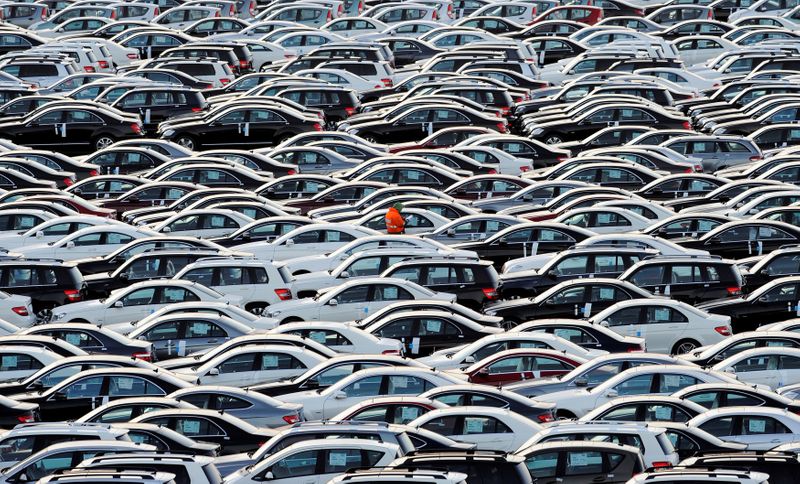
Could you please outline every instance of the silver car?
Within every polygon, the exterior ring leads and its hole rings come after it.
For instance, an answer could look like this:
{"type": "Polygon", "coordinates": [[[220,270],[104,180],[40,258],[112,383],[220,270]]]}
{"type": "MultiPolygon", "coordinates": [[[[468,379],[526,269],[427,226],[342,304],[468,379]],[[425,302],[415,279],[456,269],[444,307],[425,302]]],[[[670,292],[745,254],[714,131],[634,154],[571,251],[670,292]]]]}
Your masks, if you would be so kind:
{"type": "Polygon", "coordinates": [[[523,220],[515,217],[496,214],[498,215],[472,215],[459,218],[448,223],[428,233],[420,234],[421,237],[435,240],[441,243],[448,245],[457,243],[483,240],[506,228],[523,222],[523,220]]]}
{"type": "Polygon", "coordinates": [[[661,144],[660,146],[669,148],[687,157],[692,161],[701,161],[705,173],[712,173],[718,170],[752,163],[763,159],[763,155],[759,147],[750,139],[740,136],[726,136],[702,135],[700,136],[685,136],[672,139],[661,144]]]}
{"type": "Polygon", "coordinates": [[[246,421],[257,427],[276,428],[296,423],[302,419],[302,404],[282,402],[276,399],[257,392],[235,387],[210,385],[208,386],[198,386],[182,389],[172,393],[168,397],[179,401],[191,403],[197,407],[222,411],[246,421]]]}

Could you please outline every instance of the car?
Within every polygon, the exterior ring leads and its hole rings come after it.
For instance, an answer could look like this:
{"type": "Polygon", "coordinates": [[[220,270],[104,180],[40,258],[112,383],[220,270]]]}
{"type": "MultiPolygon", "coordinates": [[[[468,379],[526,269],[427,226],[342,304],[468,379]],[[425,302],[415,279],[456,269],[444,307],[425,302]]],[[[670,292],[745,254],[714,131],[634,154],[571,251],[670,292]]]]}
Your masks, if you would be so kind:
{"type": "Polygon", "coordinates": [[[139,341],[125,336],[108,329],[85,323],[54,323],[45,325],[39,325],[19,332],[23,335],[41,335],[63,340],[82,349],[91,354],[102,354],[126,356],[151,362],[154,356],[153,347],[149,342],[139,341]]]}
{"type": "Polygon", "coordinates": [[[633,484],[651,483],[656,484],[663,482],[675,483],[688,482],[716,482],[720,479],[725,479],[725,482],[729,482],[739,484],[752,484],[761,483],[770,477],[767,473],[751,472],[741,470],[710,468],[696,468],[688,469],[681,467],[677,467],[673,469],[660,469],[639,474],[633,477],[629,482],[633,484]]]}
{"type": "Polygon", "coordinates": [[[47,244],[38,243],[17,249],[27,258],[54,258],[58,254],[60,260],[68,261],[90,257],[105,255],[119,248],[135,239],[156,235],[156,233],[148,229],[131,227],[121,224],[108,224],[91,226],[74,231],[54,242],[47,244]]]}
{"type": "Polygon", "coordinates": [[[127,441],[127,430],[101,425],[86,425],[68,422],[62,423],[38,423],[21,425],[3,434],[0,438],[0,445],[9,450],[2,459],[5,465],[11,466],[39,451],[56,443],[82,440],[93,441],[127,441]]]}
{"type": "Polygon", "coordinates": [[[165,427],[147,424],[117,423],[112,427],[120,429],[127,430],[127,435],[132,441],[155,446],[159,451],[167,451],[174,454],[185,454],[214,457],[218,454],[219,445],[195,441],[165,427]]]}
{"type": "Polygon", "coordinates": [[[677,356],[682,359],[701,366],[711,366],[745,350],[770,346],[783,346],[791,348],[800,347],[800,340],[795,340],[795,333],[788,331],[749,331],[747,332],[737,333],[728,338],[707,347],[701,347],[689,353],[677,356]]]}
{"type": "Polygon", "coordinates": [[[674,397],[692,401],[709,409],[731,406],[749,405],[756,406],[763,406],[779,408],[785,408],[795,412],[795,404],[785,397],[767,389],[756,385],[751,386],[735,384],[701,384],[688,387],[673,394],[674,397]]]}
{"type": "Polygon", "coordinates": [[[175,391],[167,397],[189,403],[199,408],[205,408],[224,411],[245,420],[258,427],[274,428],[296,423],[301,420],[302,407],[295,404],[282,403],[268,396],[251,391],[227,386],[197,386],[175,391]]]}
{"type": "Polygon", "coordinates": [[[332,420],[337,421],[380,421],[396,424],[407,424],[421,415],[435,409],[448,408],[446,404],[419,397],[393,397],[379,397],[359,403],[335,416],[332,420]]]}
{"type": "Polygon", "coordinates": [[[27,402],[20,402],[4,396],[0,396],[0,409],[4,410],[0,419],[0,428],[6,429],[10,429],[20,424],[35,422],[37,419],[38,405],[27,402]]]}
{"type": "Polygon", "coordinates": [[[746,350],[731,356],[713,366],[713,370],[734,373],[739,381],[768,388],[774,389],[798,382],[798,378],[793,369],[793,363],[800,355],[800,351],[792,348],[757,348],[746,350]]]}
{"type": "Polygon", "coordinates": [[[386,482],[399,483],[429,482],[432,484],[459,484],[466,481],[467,474],[462,473],[420,469],[413,469],[409,470],[401,468],[396,470],[386,468],[379,470],[354,470],[338,476],[330,481],[333,484],[338,484],[386,482]]]}
{"type": "Polygon", "coordinates": [[[0,260],[0,271],[7,274],[5,278],[5,283],[0,289],[10,294],[30,297],[32,311],[38,319],[46,319],[51,313],[52,308],[65,304],[82,300],[86,294],[83,277],[77,269],[61,261],[44,259],[37,260],[31,259],[6,259],[0,260]]]}
{"type": "Polygon", "coordinates": [[[774,452],[769,452],[762,456],[754,452],[743,452],[739,454],[725,453],[719,453],[689,458],[681,462],[681,466],[690,472],[694,468],[707,468],[721,464],[756,474],[765,474],[765,471],[769,471],[769,479],[776,483],[792,481],[795,468],[800,462],[790,456],[783,454],[778,450],[774,452]]]}
{"type": "Polygon", "coordinates": [[[603,476],[606,482],[623,483],[644,470],[644,463],[637,447],[604,442],[571,442],[567,441],[536,444],[520,451],[530,475],[538,481],[549,478],[562,478],[558,476],[576,475],[603,476]],[[614,462],[612,477],[607,479],[609,469],[606,462],[614,462]]]}
{"type": "Polygon", "coordinates": [[[125,469],[127,474],[145,471],[151,472],[155,469],[182,482],[211,482],[222,478],[213,463],[214,459],[208,456],[193,455],[185,453],[164,455],[158,452],[141,452],[139,453],[123,453],[116,455],[112,453],[96,455],[86,459],[78,465],[78,469],[86,472],[96,468],[98,472],[108,468],[125,469]]]}
{"type": "Polygon", "coordinates": [[[566,355],[554,350],[522,348],[500,351],[493,355],[488,356],[461,370],[467,376],[469,383],[488,384],[500,386],[507,384],[525,380],[563,376],[587,361],[583,358],[571,355],[566,355]]]}
{"type": "Polygon", "coordinates": [[[702,429],[723,440],[742,443],[747,445],[748,450],[768,450],[780,444],[795,442],[794,430],[800,421],[796,416],[783,409],[763,407],[726,407],[705,412],[687,422],[688,426],[702,429]]]}
{"type": "Polygon", "coordinates": [[[705,407],[692,402],[669,396],[660,396],[640,395],[642,396],[621,397],[610,401],[591,411],[578,420],[583,421],[614,421],[633,422],[640,421],[649,422],[654,421],[685,422],[706,411],[705,407]]]}

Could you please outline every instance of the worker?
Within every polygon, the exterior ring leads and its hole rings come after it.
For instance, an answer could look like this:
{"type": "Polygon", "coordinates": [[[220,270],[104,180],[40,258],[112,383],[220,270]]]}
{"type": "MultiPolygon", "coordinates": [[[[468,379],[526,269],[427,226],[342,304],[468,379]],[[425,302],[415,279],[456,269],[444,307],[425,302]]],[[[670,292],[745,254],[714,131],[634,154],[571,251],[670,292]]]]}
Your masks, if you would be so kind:
{"type": "Polygon", "coordinates": [[[385,218],[386,229],[389,234],[405,234],[405,221],[401,214],[403,207],[402,203],[396,203],[388,209],[385,218]]]}

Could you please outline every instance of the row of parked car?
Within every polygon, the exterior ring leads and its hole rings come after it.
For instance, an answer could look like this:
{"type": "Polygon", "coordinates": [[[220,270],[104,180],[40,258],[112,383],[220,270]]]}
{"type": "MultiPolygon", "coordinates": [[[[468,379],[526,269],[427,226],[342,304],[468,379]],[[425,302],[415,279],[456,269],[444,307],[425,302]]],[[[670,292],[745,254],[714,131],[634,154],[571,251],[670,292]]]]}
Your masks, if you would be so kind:
{"type": "Polygon", "coordinates": [[[794,0],[575,0],[426,0],[399,2],[380,0],[40,0],[0,4],[0,483],[273,484],[381,483],[466,484],[701,483],[794,484],[800,464],[800,6],[794,0]],[[400,210],[405,233],[386,233],[389,209],[400,210]]]}

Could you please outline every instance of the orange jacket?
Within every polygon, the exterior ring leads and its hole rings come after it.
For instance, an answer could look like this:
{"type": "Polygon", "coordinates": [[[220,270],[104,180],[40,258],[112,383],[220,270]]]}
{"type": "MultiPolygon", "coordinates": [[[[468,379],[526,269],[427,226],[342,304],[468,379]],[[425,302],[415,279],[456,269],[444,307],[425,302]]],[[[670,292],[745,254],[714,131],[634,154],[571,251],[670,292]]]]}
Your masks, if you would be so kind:
{"type": "Polygon", "coordinates": [[[390,207],[387,212],[385,218],[385,222],[388,234],[399,234],[404,232],[404,226],[405,222],[399,211],[393,207],[390,207]]]}

